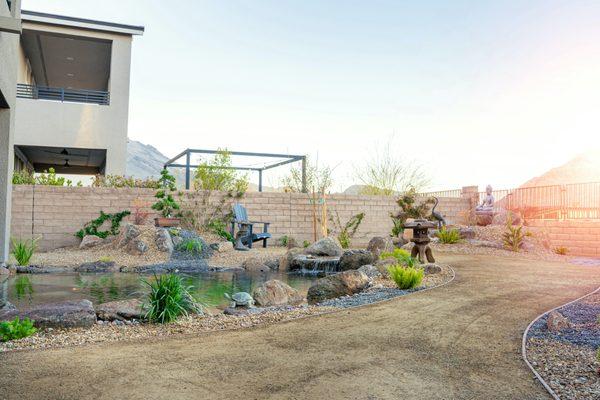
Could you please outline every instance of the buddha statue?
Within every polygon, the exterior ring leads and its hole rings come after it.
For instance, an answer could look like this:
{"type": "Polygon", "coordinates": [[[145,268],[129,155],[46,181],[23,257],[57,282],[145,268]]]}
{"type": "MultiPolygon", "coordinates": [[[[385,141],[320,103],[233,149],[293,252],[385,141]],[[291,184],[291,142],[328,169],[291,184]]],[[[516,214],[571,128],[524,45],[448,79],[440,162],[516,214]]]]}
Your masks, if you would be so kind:
{"type": "Polygon", "coordinates": [[[493,212],[495,199],[492,193],[492,189],[491,185],[487,185],[486,188],[486,195],[483,200],[481,204],[477,206],[475,210],[479,212],[493,212]]]}

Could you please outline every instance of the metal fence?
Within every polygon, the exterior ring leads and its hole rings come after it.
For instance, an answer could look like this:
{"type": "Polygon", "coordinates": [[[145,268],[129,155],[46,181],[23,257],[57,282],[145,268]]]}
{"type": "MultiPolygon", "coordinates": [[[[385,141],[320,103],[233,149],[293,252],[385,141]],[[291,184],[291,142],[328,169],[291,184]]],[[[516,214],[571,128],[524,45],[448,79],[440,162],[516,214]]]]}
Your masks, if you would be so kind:
{"type": "Polygon", "coordinates": [[[419,193],[420,196],[427,197],[435,197],[442,198],[440,197],[453,198],[460,198],[462,193],[462,189],[454,189],[456,190],[435,191],[433,192],[419,193]]]}
{"type": "Polygon", "coordinates": [[[67,102],[90,103],[90,104],[109,105],[110,101],[110,97],[109,92],[103,91],[80,89],[70,89],[31,85],[18,83],[17,86],[17,97],[21,98],[49,100],[67,102]]]}
{"type": "MultiPolygon", "coordinates": [[[[499,211],[503,209],[520,213],[525,219],[600,219],[600,181],[591,183],[584,183],[560,185],[532,187],[492,191],[495,198],[495,207],[499,211]]],[[[479,192],[479,198],[480,204],[486,196],[486,192],[479,192]]]]}

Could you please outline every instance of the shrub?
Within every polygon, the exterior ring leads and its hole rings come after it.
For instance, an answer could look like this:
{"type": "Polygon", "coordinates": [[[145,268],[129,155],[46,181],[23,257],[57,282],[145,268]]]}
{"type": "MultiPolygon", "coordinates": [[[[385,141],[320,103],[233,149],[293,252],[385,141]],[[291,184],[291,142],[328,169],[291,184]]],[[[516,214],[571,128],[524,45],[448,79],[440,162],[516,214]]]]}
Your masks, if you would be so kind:
{"type": "Polygon", "coordinates": [[[364,219],[365,213],[360,213],[352,216],[343,226],[340,221],[339,215],[336,211],[336,216],[335,220],[331,215],[330,219],[333,223],[339,232],[337,238],[340,243],[341,247],[345,249],[349,248],[351,243],[351,239],[355,234],[363,219],[364,219]]]}
{"type": "Polygon", "coordinates": [[[19,239],[12,239],[12,254],[19,265],[23,266],[28,265],[31,258],[35,252],[39,238],[34,239],[23,240],[19,239]]]}
{"type": "Polygon", "coordinates": [[[128,177],[121,175],[102,175],[98,174],[93,177],[92,184],[93,187],[127,188],[148,188],[157,189],[161,187],[159,180],[149,177],[145,179],[137,179],[133,177],[128,177]]]}
{"type": "Polygon", "coordinates": [[[248,180],[246,175],[238,173],[233,169],[231,169],[232,165],[231,154],[225,149],[220,149],[211,160],[207,160],[203,162],[198,166],[194,179],[194,186],[196,190],[223,191],[233,193],[236,198],[242,197],[248,188],[248,180]]]}
{"type": "Polygon", "coordinates": [[[280,237],[279,240],[280,245],[284,247],[288,247],[287,246],[290,240],[290,236],[286,235],[284,235],[280,237]]]}
{"type": "Polygon", "coordinates": [[[413,218],[418,219],[426,217],[429,211],[429,207],[436,201],[432,198],[426,198],[423,202],[417,203],[418,194],[414,188],[410,188],[395,201],[401,209],[397,214],[389,214],[394,224],[392,231],[392,236],[398,236],[403,230],[402,226],[408,218],[413,218]]]}
{"type": "Polygon", "coordinates": [[[303,243],[303,247],[305,248],[309,247],[311,243],[307,240],[304,240],[303,243]]]}
{"type": "Polygon", "coordinates": [[[84,225],[83,229],[79,230],[75,235],[81,239],[87,235],[93,235],[104,239],[110,235],[118,235],[120,230],[120,224],[123,218],[131,214],[128,210],[113,214],[110,214],[100,211],[100,216],[84,225]],[[111,220],[111,225],[109,230],[103,231],[98,230],[105,222],[111,220]]]}
{"type": "Polygon", "coordinates": [[[202,313],[202,306],[196,302],[190,293],[191,287],[186,287],[183,283],[182,278],[172,273],[167,275],[155,276],[153,281],[142,280],[150,289],[144,306],[147,310],[145,318],[152,322],[167,323],[173,321],[182,315],[187,316],[189,312],[198,313],[202,313]]]}
{"type": "Polygon", "coordinates": [[[23,170],[19,171],[14,171],[12,180],[12,184],[15,185],[32,185],[36,183],[34,175],[30,171],[26,170],[23,170]]]}
{"type": "Polygon", "coordinates": [[[6,321],[0,322],[0,341],[4,342],[24,338],[33,335],[37,330],[33,325],[33,321],[29,320],[29,318],[26,318],[21,321],[19,317],[15,317],[15,319],[11,321],[6,321]]]}
{"type": "Polygon", "coordinates": [[[192,254],[200,254],[202,251],[202,244],[200,240],[196,238],[189,238],[184,240],[177,245],[177,250],[184,252],[186,252],[192,254]]]}
{"type": "Polygon", "coordinates": [[[111,257],[107,256],[103,256],[99,258],[99,261],[104,263],[108,263],[113,261],[111,257]]]}
{"type": "Polygon", "coordinates": [[[506,248],[515,252],[518,252],[522,245],[523,244],[524,236],[521,225],[515,227],[512,223],[512,216],[509,214],[506,225],[506,229],[502,236],[503,242],[506,248]]]}
{"type": "Polygon", "coordinates": [[[380,255],[380,259],[395,258],[401,265],[409,267],[414,267],[418,264],[418,260],[416,258],[412,257],[410,253],[404,249],[396,248],[391,252],[382,252],[380,255]]]}
{"type": "Polygon", "coordinates": [[[135,225],[141,225],[145,224],[150,214],[150,212],[143,210],[150,205],[139,198],[136,198],[133,202],[133,221],[135,225]]]}
{"type": "MultiPolygon", "coordinates": [[[[34,185],[59,186],[72,186],[73,182],[67,178],[57,176],[54,168],[50,168],[45,170],[36,177],[33,173],[27,170],[16,171],[13,173],[12,182],[15,185],[34,185]]],[[[77,186],[83,186],[81,181],[77,182],[77,186]]]]}
{"type": "Polygon", "coordinates": [[[567,248],[563,246],[559,246],[554,249],[554,253],[558,254],[559,255],[566,255],[568,252],[568,248],[567,248]]]}
{"type": "Polygon", "coordinates": [[[396,284],[399,289],[411,289],[420,285],[422,281],[424,275],[424,271],[420,268],[406,267],[402,265],[396,265],[388,267],[388,271],[391,278],[396,284]]]}
{"type": "Polygon", "coordinates": [[[461,239],[460,233],[458,229],[449,229],[449,230],[445,227],[444,227],[438,231],[437,235],[440,240],[441,243],[448,244],[453,244],[459,242],[461,239]]]}
{"type": "Polygon", "coordinates": [[[161,189],[158,190],[155,196],[158,200],[151,208],[160,212],[163,217],[170,218],[174,210],[178,210],[180,208],[178,203],[173,198],[172,194],[166,191],[176,192],[175,179],[172,175],[171,176],[166,168],[161,171],[161,177],[159,180],[161,189]]]}
{"type": "Polygon", "coordinates": [[[208,222],[207,227],[210,231],[216,234],[220,237],[233,243],[234,239],[233,235],[227,230],[227,224],[222,219],[214,218],[208,222]]]}

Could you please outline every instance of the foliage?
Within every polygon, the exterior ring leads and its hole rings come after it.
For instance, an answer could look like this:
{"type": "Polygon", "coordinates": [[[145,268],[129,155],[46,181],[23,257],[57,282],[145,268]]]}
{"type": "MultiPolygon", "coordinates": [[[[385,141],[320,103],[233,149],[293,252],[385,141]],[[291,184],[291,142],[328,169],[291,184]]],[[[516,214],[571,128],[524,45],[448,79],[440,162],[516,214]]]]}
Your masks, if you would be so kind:
{"type": "Polygon", "coordinates": [[[248,190],[248,180],[247,175],[241,174],[235,170],[231,169],[232,165],[231,154],[225,149],[219,149],[211,160],[206,160],[200,164],[196,170],[194,181],[194,188],[198,190],[221,191],[234,193],[236,197],[241,197],[248,190]]]}
{"type": "Polygon", "coordinates": [[[28,318],[26,318],[21,321],[18,316],[11,321],[6,321],[0,322],[0,341],[4,342],[24,338],[32,335],[38,330],[33,326],[33,322],[28,318]]]}
{"type": "Polygon", "coordinates": [[[389,141],[373,151],[369,160],[360,165],[356,166],[354,173],[355,177],[360,181],[363,186],[359,194],[372,195],[378,195],[391,196],[397,193],[401,193],[411,188],[418,190],[422,190],[429,184],[430,180],[421,165],[414,161],[408,160],[398,155],[398,152],[391,150],[395,147],[390,139],[389,141]]]}
{"type": "MultiPolygon", "coordinates": [[[[14,171],[12,180],[12,184],[17,185],[35,185],[58,186],[72,186],[73,182],[67,178],[57,176],[54,168],[50,168],[45,170],[36,177],[33,173],[27,170],[14,171]]],[[[82,186],[82,182],[77,182],[77,186],[82,186]]]]}
{"type": "Polygon", "coordinates": [[[189,312],[198,313],[202,313],[202,306],[190,295],[191,286],[185,286],[180,276],[172,274],[158,276],[154,275],[153,281],[142,280],[150,289],[144,306],[147,310],[145,318],[153,322],[168,323],[173,321],[182,315],[187,316],[189,312]]]}
{"type": "Polygon", "coordinates": [[[444,226],[443,228],[438,231],[437,235],[440,240],[441,243],[448,244],[453,244],[457,243],[461,240],[460,231],[457,229],[448,229],[444,226]]]}
{"type": "Polygon", "coordinates": [[[24,169],[20,171],[14,171],[12,180],[12,184],[15,185],[34,185],[36,182],[34,175],[29,171],[25,169],[24,169]]]}
{"type": "Polygon", "coordinates": [[[505,247],[517,253],[523,244],[524,236],[522,229],[522,225],[513,226],[512,219],[512,214],[509,213],[506,224],[506,229],[502,236],[503,242],[505,247]]]}
{"type": "Polygon", "coordinates": [[[343,225],[340,220],[339,214],[336,210],[335,215],[335,219],[330,214],[330,219],[335,226],[338,233],[337,238],[340,243],[341,247],[345,249],[350,247],[351,239],[355,234],[357,230],[365,216],[365,213],[360,213],[353,216],[343,225]]]}
{"type": "Polygon", "coordinates": [[[307,240],[304,240],[303,243],[303,247],[305,248],[309,247],[311,243],[307,240]]]}
{"type": "Polygon", "coordinates": [[[568,248],[567,248],[563,246],[559,246],[554,249],[554,253],[555,253],[559,255],[564,255],[568,254],[568,248]]]}
{"type": "Polygon", "coordinates": [[[410,267],[414,267],[419,264],[416,258],[412,257],[410,253],[404,249],[396,248],[391,252],[382,252],[380,255],[380,259],[395,258],[398,262],[400,264],[404,266],[410,267]]]}
{"type": "Polygon", "coordinates": [[[184,240],[177,245],[177,250],[184,252],[186,252],[192,254],[200,254],[202,251],[202,244],[200,240],[196,238],[189,238],[184,240]]]}
{"type": "Polygon", "coordinates": [[[19,265],[23,266],[28,265],[31,258],[35,252],[39,238],[26,240],[16,239],[11,239],[12,245],[12,254],[19,265]]]}
{"type": "Polygon", "coordinates": [[[105,263],[109,263],[113,261],[111,257],[107,256],[103,256],[99,258],[99,261],[105,263]]]}
{"type": "Polygon", "coordinates": [[[423,269],[419,268],[410,267],[406,267],[402,265],[396,265],[388,267],[388,271],[391,278],[396,284],[398,288],[404,290],[411,289],[420,285],[422,281],[424,274],[423,269]]]}
{"type": "Polygon", "coordinates": [[[135,225],[144,225],[146,222],[150,214],[150,212],[144,210],[149,204],[145,202],[140,198],[136,198],[133,202],[133,221],[135,225]]]}
{"type": "MultiPolygon", "coordinates": [[[[333,171],[329,166],[320,166],[318,160],[314,162],[309,158],[307,156],[306,163],[306,188],[308,193],[318,193],[323,194],[328,192],[333,185],[332,175],[333,171]]],[[[293,167],[288,175],[281,179],[281,184],[284,188],[284,192],[302,192],[302,167],[293,167]]]]}
{"type": "Polygon", "coordinates": [[[170,218],[174,210],[178,210],[180,207],[173,197],[168,191],[172,192],[176,191],[175,178],[169,173],[167,169],[163,169],[161,172],[161,176],[159,180],[160,188],[154,196],[159,200],[153,204],[151,208],[160,212],[163,217],[170,218]]]}
{"type": "Polygon", "coordinates": [[[128,177],[123,175],[102,175],[98,174],[93,177],[92,184],[93,187],[123,188],[144,188],[159,189],[161,186],[160,181],[151,177],[144,179],[137,179],[132,176],[128,177]]]}
{"type": "Polygon", "coordinates": [[[429,206],[435,203],[434,198],[428,198],[421,202],[417,203],[418,194],[415,188],[410,188],[398,198],[396,202],[401,209],[397,214],[389,214],[394,224],[392,231],[392,236],[399,236],[399,234],[403,232],[402,226],[408,218],[414,218],[416,219],[425,218],[429,212],[429,206]]]}
{"type": "Polygon", "coordinates": [[[120,230],[120,224],[123,218],[130,215],[130,211],[125,210],[114,214],[106,213],[100,210],[100,216],[84,225],[83,229],[79,230],[75,235],[81,239],[87,235],[93,235],[104,239],[110,235],[118,235],[120,230]],[[110,221],[111,225],[109,230],[103,231],[98,230],[106,221],[110,221]]]}
{"type": "Polygon", "coordinates": [[[169,231],[170,235],[173,236],[179,236],[180,234],[180,230],[176,228],[170,228],[169,231]]]}
{"type": "Polygon", "coordinates": [[[220,237],[233,243],[234,239],[233,235],[227,230],[227,226],[226,222],[221,219],[215,218],[208,222],[207,227],[210,231],[216,234],[220,237]]]}

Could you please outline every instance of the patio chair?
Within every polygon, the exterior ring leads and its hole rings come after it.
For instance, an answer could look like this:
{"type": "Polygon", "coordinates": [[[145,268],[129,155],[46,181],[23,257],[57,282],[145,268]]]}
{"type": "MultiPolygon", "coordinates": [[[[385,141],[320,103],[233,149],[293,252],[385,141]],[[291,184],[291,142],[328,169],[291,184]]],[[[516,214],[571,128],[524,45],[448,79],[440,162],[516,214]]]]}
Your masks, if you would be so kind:
{"type": "Polygon", "coordinates": [[[264,249],[267,247],[267,240],[273,236],[268,232],[269,222],[249,221],[248,214],[246,208],[240,204],[238,203],[233,205],[233,219],[231,223],[231,233],[235,239],[236,232],[235,231],[237,225],[238,230],[246,231],[246,235],[242,238],[242,242],[246,247],[252,248],[253,241],[254,242],[262,240],[264,249]],[[262,224],[263,226],[262,232],[256,232],[254,228],[254,224],[262,224]]]}

